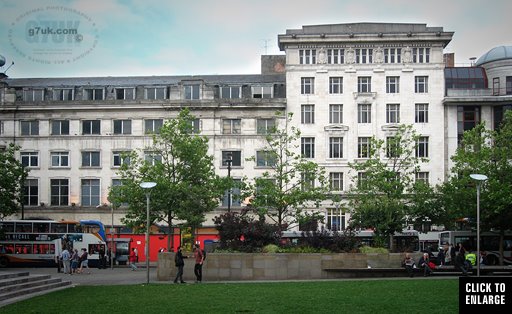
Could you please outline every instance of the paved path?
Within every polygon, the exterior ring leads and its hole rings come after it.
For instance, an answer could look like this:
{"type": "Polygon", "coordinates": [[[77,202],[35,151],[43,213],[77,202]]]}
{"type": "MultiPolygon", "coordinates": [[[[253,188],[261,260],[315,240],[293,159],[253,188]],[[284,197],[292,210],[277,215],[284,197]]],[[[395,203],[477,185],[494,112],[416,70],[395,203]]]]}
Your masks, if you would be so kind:
{"type": "MultiPolygon", "coordinates": [[[[147,281],[147,275],[146,268],[139,267],[137,271],[131,271],[130,267],[120,266],[112,268],[103,269],[91,268],[90,273],[76,274],[71,275],[62,273],[58,273],[56,268],[6,268],[0,269],[0,272],[28,272],[32,275],[41,274],[48,274],[55,278],[61,278],[65,281],[70,281],[75,285],[117,285],[140,284],[145,284],[147,281]]],[[[157,281],[156,275],[157,273],[156,267],[150,267],[150,283],[170,283],[165,281],[157,281]]]]}

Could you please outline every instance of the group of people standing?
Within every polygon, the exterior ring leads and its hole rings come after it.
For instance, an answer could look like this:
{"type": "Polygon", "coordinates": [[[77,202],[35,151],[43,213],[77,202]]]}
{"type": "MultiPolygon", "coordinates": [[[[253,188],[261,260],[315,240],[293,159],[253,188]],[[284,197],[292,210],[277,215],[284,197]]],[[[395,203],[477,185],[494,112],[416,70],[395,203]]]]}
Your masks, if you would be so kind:
{"type": "MultiPolygon", "coordinates": [[[[194,244],[194,258],[195,260],[194,273],[196,277],[196,283],[202,283],[202,267],[204,262],[205,256],[205,252],[201,250],[199,244],[194,244]]],[[[178,281],[181,283],[186,283],[183,279],[184,259],[189,257],[184,255],[183,256],[181,245],[177,249],[175,256],[175,265],[178,270],[175,278],[173,283],[178,283],[178,281]]]]}
{"type": "Polygon", "coordinates": [[[57,262],[58,268],[58,272],[61,272],[61,262],[62,264],[63,272],[70,275],[75,274],[83,273],[85,267],[90,275],[90,270],[88,266],[88,254],[86,249],[82,248],[80,254],[77,249],[71,250],[71,252],[65,247],[59,256],[57,262]]]}

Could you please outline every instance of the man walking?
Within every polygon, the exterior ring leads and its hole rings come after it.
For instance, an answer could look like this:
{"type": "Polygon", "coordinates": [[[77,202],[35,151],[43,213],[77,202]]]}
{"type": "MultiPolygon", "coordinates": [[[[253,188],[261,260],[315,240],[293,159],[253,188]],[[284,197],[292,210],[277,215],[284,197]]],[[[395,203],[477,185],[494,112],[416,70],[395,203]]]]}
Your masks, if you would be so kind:
{"type": "Polygon", "coordinates": [[[204,256],[200,248],[200,244],[195,244],[194,247],[194,252],[195,264],[194,271],[196,278],[196,283],[201,283],[202,279],[202,267],[204,260],[204,256]]]}

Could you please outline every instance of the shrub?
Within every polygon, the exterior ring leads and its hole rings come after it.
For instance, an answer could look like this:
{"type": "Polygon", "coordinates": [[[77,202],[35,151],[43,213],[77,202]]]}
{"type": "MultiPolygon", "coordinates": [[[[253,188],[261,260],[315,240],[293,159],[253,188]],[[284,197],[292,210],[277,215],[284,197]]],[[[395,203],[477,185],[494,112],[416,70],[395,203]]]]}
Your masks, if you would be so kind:
{"type": "Polygon", "coordinates": [[[367,246],[364,246],[360,247],[360,252],[363,253],[389,253],[389,250],[385,248],[381,247],[373,247],[367,246]]]}
{"type": "Polygon", "coordinates": [[[262,248],[262,252],[265,253],[277,253],[279,251],[279,247],[277,245],[273,244],[268,244],[262,248]]]}

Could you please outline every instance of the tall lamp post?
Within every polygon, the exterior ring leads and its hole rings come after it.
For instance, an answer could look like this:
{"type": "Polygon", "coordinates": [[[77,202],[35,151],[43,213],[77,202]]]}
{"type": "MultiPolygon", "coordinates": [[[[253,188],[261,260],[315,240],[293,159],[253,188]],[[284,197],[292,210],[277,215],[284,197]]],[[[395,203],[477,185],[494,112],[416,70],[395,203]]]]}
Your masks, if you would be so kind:
{"type": "MultiPolygon", "coordinates": [[[[231,178],[231,166],[233,161],[232,156],[232,152],[227,152],[227,159],[225,159],[225,161],[227,164],[228,174],[228,178],[231,178]]],[[[228,190],[228,196],[227,211],[230,212],[231,208],[231,184],[228,190]]]]}
{"type": "Polygon", "coordinates": [[[114,241],[114,209],[115,205],[111,204],[111,242],[111,246],[109,252],[111,270],[113,270],[113,259],[114,241]]]}
{"type": "Polygon", "coordinates": [[[147,202],[147,212],[146,233],[146,247],[145,251],[146,257],[146,264],[147,280],[147,284],[149,284],[149,272],[150,274],[149,265],[149,239],[150,217],[150,197],[151,189],[157,185],[157,183],[153,182],[143,182],[139,184],[141,188],[145,189],[146,198],[147,202]]]}
{"type": "Polygon", "coordinates": [[[472,179],[476,181],[477,191],[477,255],[477,277],[481,276],[480,275],[480,190],[482,182],[487,180],[489,178],[485,175],[481,174],[470,174],[471,179],[472,179]]]}

